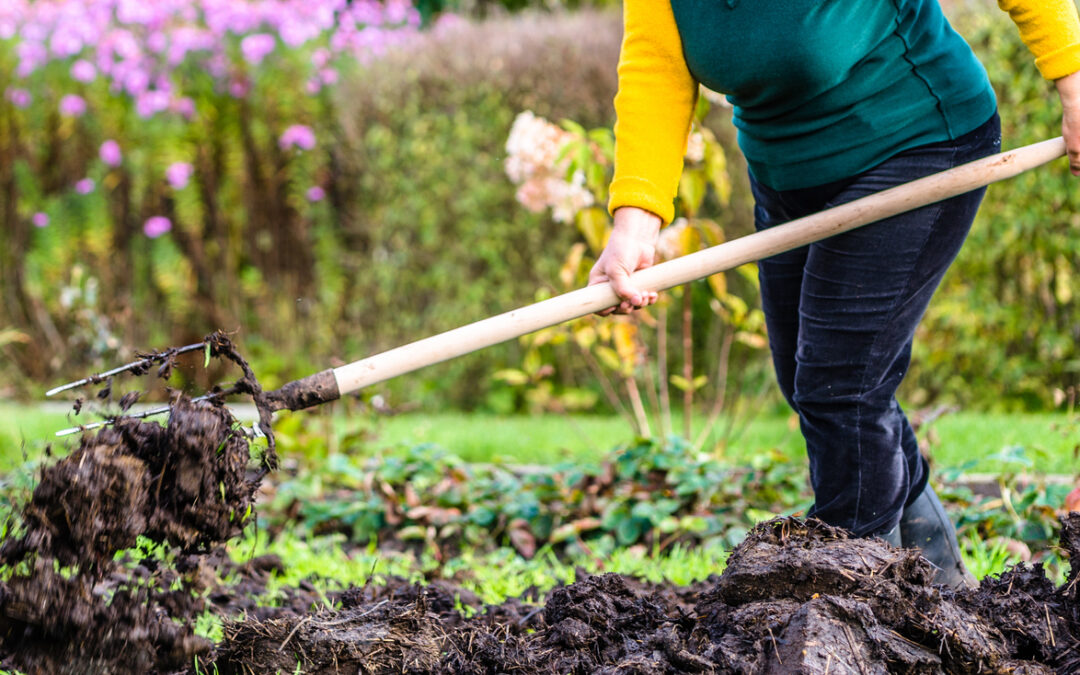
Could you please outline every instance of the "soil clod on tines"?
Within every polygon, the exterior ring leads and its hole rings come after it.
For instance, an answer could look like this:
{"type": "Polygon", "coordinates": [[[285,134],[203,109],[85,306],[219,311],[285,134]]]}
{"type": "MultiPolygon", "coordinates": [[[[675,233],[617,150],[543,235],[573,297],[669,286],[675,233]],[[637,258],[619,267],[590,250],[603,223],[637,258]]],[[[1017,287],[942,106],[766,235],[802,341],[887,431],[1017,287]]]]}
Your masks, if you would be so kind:
{"type": "Polygon", "coordinates": [[[183,555],[206,551],[236,535],[251,514],[258,481],[247,477],[250,447],[226,409],[208,404],[194,405],[182,397],[174,402],[167,426],[124,419],[92,436],[87,435],[69,456],[44,469],[15,533],[0,548],[0,562],[13,571],[0,588],[0,643],[5,660],[27,673],[110,672],[123,663],[133,672],[171,672],[188,667],[195,655],[207,655],[211,644],[194,635],[191,623],[175,623],[162,605],[171,590],[153,577],[144,578],[114,558],[118,552],[135,547],[140,538],[173,547],[183,555]]]}

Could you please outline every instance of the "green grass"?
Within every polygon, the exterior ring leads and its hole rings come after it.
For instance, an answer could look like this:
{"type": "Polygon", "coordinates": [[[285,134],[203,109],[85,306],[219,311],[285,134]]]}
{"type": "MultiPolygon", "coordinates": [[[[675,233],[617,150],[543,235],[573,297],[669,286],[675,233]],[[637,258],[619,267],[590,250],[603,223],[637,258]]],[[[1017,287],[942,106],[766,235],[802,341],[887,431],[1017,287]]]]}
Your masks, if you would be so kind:
{"type": "MultiPolygon", "coordinates": [[[[594,460],[602,453],[633,438],[630,428],[620,418],[591,416],[568,418],[554,415],[538,417],[441,414],[409,414],[382,420],[377,425],[375,447],[435,443],[467,461],[501,460],[512,463],[546,464],[564,460],[594,460]]],[[[1005,468],[1017,468],[993,457],[1010,448],[1023,447],[1035,461],[1030,470],[1051,473],[1074,474],[1080,461],[1075,453],[1080,441],[1080,425],[1074,425],[1067,434],[1068,418],[1062,414],[1017,414],[958,413],[942,417],[933,424],[932,458],[937,467],[956,467],[974,461],[971,471],[995,473],[1005,468]]],[[[730,445],[711,448],[720,458],[739,463],[748,461],[764,450],[777,449],[795,460],[802,460],[805,448],[795,420],[788,416],[772,415],[758,418],[730,445]]]]}
{"type": "MultiPolygon", "coordinates": [[[[432,442],[470,462],[502,461],[519,464],[548,464],[565,460],[593,460],[634,436],[626,422],[614,416],[504,416],[458,413],[411,413],[388,418],[348,417],[339,413],[332,418],[303,412],[279,416],[278,426],[302,428],[309,438],[326,438],[331,427],[341,433],[364,432],[368,439],[362,443],[372,451],[432,442]]],[[[1064,414],[1007,414],[964,412],[943,416],[933,424],[932,458],[939,469],[976,463],[967,470],[994,473],[1006,468],[1018,468],[993,457],[1011,448],[1022,447],[1034,462],[1027,470],[1066,474],[1075,473],[1078,463],[1077,448],[1080,443],[1080,424],[1071,424],[1064,414]]],[[[51,433],[72,424],[65,413],[12,403],[0,403],[0,474],[22,463],[24,451],[30,459],[39,458],[45,445],[63,446],[51,433]]],[[[777,449],[799,462],[803,456],[803,442],[792,417],[777,414],[759,417],[727,446],[716,444],[709,450],[733,462],[746,462],[762,450],[777,449]]],[[[695,433],[703,420],[695,420],[695,433]]]]}
{"type": "Polygon", "coordinates": [[[503,548],[484,554],[466,551],[440,566],[430,554],[383,552],[373,545],[366,548],[344,547],[341,535],[300,538],[287,530],[268,543],[265,533],[253,535],[249,529],[244,538],[229,545],[229,552],[234,561],[243,562],[254,556],[273,553],[282,559],[286,569],[268,584],[266,602],[271,605],[281,589],[296,586],[305,579],[325,598],[330,592],[368,583],[384,584],[391,575],[415,582],[440,578],[450,580],[475,593],[487,604],[497,604],[535,588],[542,594],[561,583],[573,583],[579,568],[591,574],[613,572],[656,583],[669,582],[679,585],[687,585],[722,571],[729,553],[717,542],[690,549],[676,545],[663,552],[651,553],[639,547],[618,549],[605,556],[577,556],[560,560],[547,548],[542,549],[531,559],[525,559],[512,549],[503,548]]]}

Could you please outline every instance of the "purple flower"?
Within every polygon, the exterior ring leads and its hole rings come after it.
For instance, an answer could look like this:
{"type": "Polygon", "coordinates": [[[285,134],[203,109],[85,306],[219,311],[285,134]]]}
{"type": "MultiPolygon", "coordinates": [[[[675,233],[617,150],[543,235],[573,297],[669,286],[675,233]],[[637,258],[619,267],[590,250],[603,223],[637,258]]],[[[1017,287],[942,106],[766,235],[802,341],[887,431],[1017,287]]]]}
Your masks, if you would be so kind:
{"type": "Polygon", "coordinates": [[[135,97],[141,95],[148,89],[150,82],[150,78],[148,73],[133,62],[123,61],[120,68],[124,71],[123,78],[123,84],[128,93],[135,97]]]}
{"type": "Polygon", "coordinates": [[[320,48],[314,51],[311,57],[311,62],[314,67],[320,69],[326,66],[330,59],[331,55],[328,49],[320,48]]]}
{"type": "Polygon", "coordinates": [[[150,238],[156,238],[168,232],[173,228],[171,222],[167,217],[161,216],[153,216],[146,220],[143,227],[144,234],[150,238]]]}
{"type": "Polygon", "coordinates": [[[323,83],[327,85],[333,85],[337,83],[339,78],[338,71],[332,68],[324,68],[319,72],[319,76],[323,83]]]}
{"type": "Polygon", "coordinates": [[[195,114],[196,110],[194,101],[189,97],[181,97],[174,100],[171,104],[171,110],[179,114],[187,119],[191,119],[195,114]]]}
{"type": "Polygon", "coordinates": [[[306,195],[307,199],[311,202],[319,202],[325,198],[325,192],[323,188],[319,186],[312,186],[307,190],[306,195]]]}
{"type": "Polygon", "coordinates": [[[71,66],[71,75],[74,80],[85,83],[93,82],[97,74],[97,70],[93,64],[84,59],[79,59],[71,66]]]}
{"type": "Polygon", "coordinates": [[[31,223],[36,227],[43,228],[49,225],[50,220],[48,215],[42,212],[36,212],[31,218],[31,223]]]}
{"type": "Polygon", "coordinates": [[[266,32],[249,35],[242,40],[240,46],[243,57],[250,65],[259,65],[266,56],[274,50],[276,42],[274,37],[266,32]]]}
{"type": "Polygon", "coordinates": [[[95,186],[95,181],[92,179],[87,177],[76,182],[74,188],[78,194],[88,194],[94,190],[95,186]]]}
{"type": "Polygon", "coordinates": [[[241,99],[247,96],[251,88],[250,84],[246,78],[237,78],[230,82],[229,87],[229,93],[233,98],[241,99]]]}
{"type": "Polygon", "coordinates": [[[166,169],[166,178],[171,187],[176,190],[180,190],[187,186],[193,171],[192,164],[185,162],[175,162],[166,169]]]}
{"type": "Polygon", "coordinates": [[[32,99],[31,95],[26,89],[18,88],[8,88],[6,92],[7,99],[17,108],[24,108],[28,106],[32,99]]]}
{"type": "Polygon", "coordinates": [[[79,95],[69,94],[62,97],[59,104],[59,110],[62,115],[73,117],[80,117],[85,113],[87,108],[85,100],[79,95]]]}
{"type": "Polygon", "coordinates": [[[148,118],[169,108],[171,100],[170,95],[166,92],[155,90],[149,90],[144,92],[136,97],[136,111],[139,116],[144,118],[148,118]]]}
{"type": "Polygon", "coordinates": [[[168,46],[168,37],[163,31],[155,31],[147,37],[146,43],[149,50],[155,53],[161,53],[165,51],[168,46]]]}
{"type": "Polygon", "coordinates": [[[108,139],[100,146],[99,155],[102,161],[107,165],[113,167],[119,166],[122,160],[122,153],[119,144],[114,140],[108,139]]]}
{"type": "Polygon", "coordinates": [[[279,140],[279,145],[284,151],[294,147],[304,150],[309,150],[314,148],[316,141],[314,133],[311,128],[305,125],[292,125],[284,131],[279,140]]]}
{"type": "Polygon", "coordinates": [[[16,71],[17,77],[26,77],[34,72],[48,60],[48,52],[44,45],[40,43],[23,36],[23,41],[17,45],[16,50],[19,61],[16,71]]]}

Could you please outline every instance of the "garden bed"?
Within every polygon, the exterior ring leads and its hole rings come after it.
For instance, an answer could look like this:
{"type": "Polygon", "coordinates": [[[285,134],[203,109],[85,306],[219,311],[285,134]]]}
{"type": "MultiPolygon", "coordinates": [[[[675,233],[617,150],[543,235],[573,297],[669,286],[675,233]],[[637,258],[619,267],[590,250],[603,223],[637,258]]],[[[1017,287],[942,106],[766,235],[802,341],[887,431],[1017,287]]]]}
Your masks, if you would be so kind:
{"type": "MultiPolygon", "coordinates": [[[[932,568],[915,553],[858,538],[813,521],[779,518],[757,526],[733,552],[722,575],[688,588],[644,584],[620,575],[579,576],[574,583],[550,590],[539,607],[537,592],[486,607],[469,591],[441,581],[422,588],[397,580],[326,595],[311,586],[288,589],[273,608],[259,600],[282,561],[262,556],[236,566],[222,553],[222,545],[252,521],[251,504],[266,467],[274,463],[271,450],[262,471],[251,470],[248,445],[225,409],[179,400],[167,426],[127,420],[84,439],[73,453],[45,468],[16,530],[5,539],[0,555],[7,571],[0,589],[0,657],[4,666],[28,673],[149,672],[462,673],[840,673],[1075,673],[1080,666],[1080,608],[1077,570],[1058,588],[1036,567],[1021,566],[968,592],[931,586],[932,568]],[[194,624],[209,612],[229,618],[218,642],[196,635],[194,624]],[[132,556],[146,547],[160,547],[163,555],[132,556]]],[[[1061,549],[1074,560],[1080,553],[1080,513],[1063,520],[1061,549]]]]}

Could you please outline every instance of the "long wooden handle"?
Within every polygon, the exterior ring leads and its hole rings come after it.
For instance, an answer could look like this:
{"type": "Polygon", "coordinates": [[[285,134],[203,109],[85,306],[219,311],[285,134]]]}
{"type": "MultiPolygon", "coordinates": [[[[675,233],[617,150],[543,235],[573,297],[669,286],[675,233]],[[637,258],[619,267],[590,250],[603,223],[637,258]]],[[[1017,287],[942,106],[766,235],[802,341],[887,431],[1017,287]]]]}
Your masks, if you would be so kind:
{"type": "MultiPolygon", "coordinates": [[[[709,248],[637,272],[633,278],[635,284],[646,290],[664,290],[789,250],[895,215],[961,194],[1016,175],[1065,155],[1065,142],[1059,137],[982,159],[856,200],[803,218],[709,248]]],[[[608,283],[580,289],[486,319],[333,369],[339,396],[403,374],[614,306],[620,301],[608,283]]]]}

